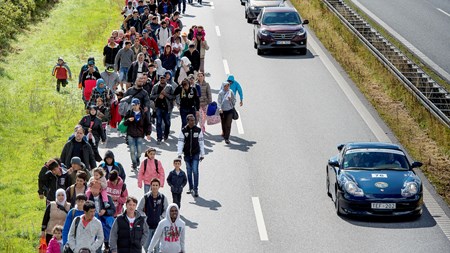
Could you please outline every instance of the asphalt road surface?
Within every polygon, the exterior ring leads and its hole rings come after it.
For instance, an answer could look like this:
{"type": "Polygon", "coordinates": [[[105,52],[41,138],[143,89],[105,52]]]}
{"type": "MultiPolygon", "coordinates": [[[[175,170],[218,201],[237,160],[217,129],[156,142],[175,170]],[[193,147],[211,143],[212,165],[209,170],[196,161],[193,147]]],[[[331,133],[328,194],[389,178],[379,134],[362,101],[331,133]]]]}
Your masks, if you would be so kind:
{"type": "Polygon", "coordinates": [[[446,72],[444,75],[448,78],[450,75],[450,28],[450,1],[444,0],[429,0],[425,1],[417,0],[380,0],[376,1],[366,0],[350,0],[356,3],[360,3],[376,16],[404,38],[421,52],[435,63],[446,72]]]}
{"type": "MultiPolygon", "coordinates": [[[[206,158],[200,165],[199,198],[183,193],[181,211],[182,218],[186,223],[186,251],[198,253],[209,252],[240,252],[244,253],[269,252],[450,252],[450,242],[426,209],[423,216],[415,221],[401,221],[379,222],[367,220],[355,220],[339,217],[335,214],[333,202],[327,197],[325,189],[325,167],[327,159],[336,153],[336,144],[349,141],[360,141],[395,140],[390,132],[369,105],[355,89],[342,70],[329,60],[329,54],[324,52],[317,40],[310,33],[308,54],[304,56],[277,53],[273,55],[257,56],[252,39],[253,27],[244,20],[244,10],[238,0],[228,1],[205,2],[203,7],[188,6],[187,13],[182,19],[185,26],[202,25],[206,27],[206,38],[211,49],[207,52],[205,69],[212,75],[206,78],[213,90],[213,97],[216,98],[221,84],[226,78],[226,72],[230,71],[243,86],[245,98],[243,107],[238,107],[242,120],[233,122],[231,144],[226,146],[220,135],[220,125],[208,126],[206,136],[206,158]]],[[[138,189],[135,175],[131,170],[131,164],[127,147],[122,139],[112,130],[107,142],[99,151],[103,154],[108,148],[114,151],[117,161],[123,163],[126,170],[129,194],[141,198],[144,189],[138,189]]],[[[154,131],[151,140],[144,145],[157,147],[157,159],[162,161],[166,174],[172,169],[172,162],[176,155],[176,145],[181,123],[178,113],[175,109],[169,141],[157,146],[154,131]]],[[[162,191],[171,200],[170,190],[165,186],[162,191]]]]}

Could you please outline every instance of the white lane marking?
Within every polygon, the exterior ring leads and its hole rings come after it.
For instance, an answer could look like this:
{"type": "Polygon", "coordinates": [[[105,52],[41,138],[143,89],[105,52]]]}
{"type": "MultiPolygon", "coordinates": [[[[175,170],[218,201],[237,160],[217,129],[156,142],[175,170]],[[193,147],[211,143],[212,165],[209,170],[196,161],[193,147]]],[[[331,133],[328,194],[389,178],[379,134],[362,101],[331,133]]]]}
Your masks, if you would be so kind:
{"type": "Polygon", "coordinates": [[[215,26],[216,33],[219,38],[221,35],[220,31],[219,26],[215,26]]]}
{"type": "Polygon", "coordinates": [[[211,9],[215,9],[214,3],[212,2],[210,2],[211,9]]]}
{"type": "Polygon", "coordinates": [[[253,205],[259,233],[261,242],[262,241],[268,241],[268,237],[266,228],[263,216],[261,207],[260,202],[258,197],[252,197],[252,201],[253,205]]]}
{"type": "Polygon", "coordinates": [[[441,12],[450,17],[450,14],[439,8],[436,9],[441,12]]]}
{"type": "Polygon", "coordinates": [[[351,0],[355,5],[382,27],[389,33],[408,48],[411,51],[415,54],[437,72],[447,80],[450,80],[450,73],[447,72],[443,69],[437,64],[428,57],[422,52],[414,46],[402,36],[384,22],[373,13],[364,6],[357,0],[351,0]]]}
{"type": "MultiPolygon", "coordinates": [[[[241,135],[245,134],[244,133],[243,125],[241,120],[241,116],[239,116],[239,117],[237,121],[236,119],[237,130],[238,128],[238,133],[241,135]]],[[[238,113],[240,115],[240,114],[239,111],[236,110],[238,113]]]]}
{"type": "MultiPolygon", "coordinates": [[[[373,117],[368,111],[350,87],[348,83],[346,83],[342,76],[334,66],[328,57],[320,47],[312,36],[310,36],[309,42],[311,46],[314,50],[319,55],[321,60],[326,67],[330,72],[335,79],[342,90],[358,112],[374,134],[379,141],[386,142],[391,142],[387,136],[373,117]]],[[[444,233],[446,237],[450,240],[450,223],[448,223],[448,217],[427,189],[423,186],[423,195],[426,206],[431,215],[444,233]]]]}
{"type": "Polygon", "coordinates": [[[377,138],[379,140],[383,142],[391,142],[386,134],[359,99],[355,93],[348,84],[340,73],[332,63],[328,56],[324,52],[319,46],[315,40],[310,38],[309,43],[316,52],[320,55],[320,59],[333,77],[336,81],[344,93],[365,122],[377,138]]]}
{"type": "Polygon", "coordinates": [[[230,72],[228,64],[226,59],[223,59],[224,71],[225,69],[225,74],[228,74],[226,75],[230,74],[230,72]]]}

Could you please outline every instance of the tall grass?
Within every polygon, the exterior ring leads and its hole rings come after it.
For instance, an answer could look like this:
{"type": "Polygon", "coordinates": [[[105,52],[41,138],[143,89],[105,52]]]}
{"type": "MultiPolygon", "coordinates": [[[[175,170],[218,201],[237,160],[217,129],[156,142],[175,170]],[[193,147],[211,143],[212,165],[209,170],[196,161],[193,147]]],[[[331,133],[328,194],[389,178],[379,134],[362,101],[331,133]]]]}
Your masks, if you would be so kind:
{"type": "Polygon", "coordinates": [[[44,162],[52,157],[59,156],[63,146],[75,125],[82,115],[81,91],[77,89],[78,72],[89,56],[93,54],[100,65],[102,50],[111,31],[120,25],[119,4],[123,4],[123,0],[63,0],[50,11],[48,18],[24,31],[13,44],[11,53],[0,62],[0,165],[1,171],[0,184],[0,251],[17,253],[34,252],[38,243],[41,223],[46,203],[38,198],[37,189],[37,175],[44,162]],[[66,88],[61,88],[62,93],[56,93],[55,80],[51,75],[51,71],[59,56],[62,56],[71,68],[74,77],[66,88]]]}
{"type": "Polygon", "coordinates": [[[402,144],[415,159],[423,161],[425,165],[422,170],[438,191],[450,205],[450,129],[444,126],[435,118],[404,88],[402,83],[374,57],[358,38],[349,31],[334,14],[330,12],[321,0],[292,0],[304,19],[310,19],[310,27],[323,44],[340,64],[362,92],[375,108],[383,119],[389,126],[402,144]]]}

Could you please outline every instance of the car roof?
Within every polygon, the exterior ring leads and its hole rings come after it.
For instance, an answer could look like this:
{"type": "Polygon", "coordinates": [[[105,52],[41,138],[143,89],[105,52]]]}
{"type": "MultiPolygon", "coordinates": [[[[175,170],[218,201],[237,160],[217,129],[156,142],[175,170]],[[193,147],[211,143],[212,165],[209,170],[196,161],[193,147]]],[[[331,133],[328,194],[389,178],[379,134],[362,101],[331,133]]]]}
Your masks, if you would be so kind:
{"type": "Polygon", "coordinates": [[[265,7],[264,10],[264,12],[296,12],[298,11],[294,8],[290,7],[265,7]]]}
{"type": "Polygon", "coordinates": [[[350,143],[346,143],[345,146],[347,150],[352,149],[365,149],[369,148],[384,149],[390,149],[403,151],[400,147],[399,145],[394,144],[390,143],[374,142],[352,142],[350,143]]]}

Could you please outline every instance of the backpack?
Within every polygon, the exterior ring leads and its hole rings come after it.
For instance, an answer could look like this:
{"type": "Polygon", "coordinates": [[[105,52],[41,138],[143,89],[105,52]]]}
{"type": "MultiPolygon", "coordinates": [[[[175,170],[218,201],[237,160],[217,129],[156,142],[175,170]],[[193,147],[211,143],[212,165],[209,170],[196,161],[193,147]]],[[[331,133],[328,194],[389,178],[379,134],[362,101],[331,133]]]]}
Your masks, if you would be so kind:
{"type": "MultiPolygon", "coordinates": [[[[160,28],[158,28],[157,31],[157,33],[155,34],[159,42],[160,38],[159,36],[160,30],[160,28]]],[[[170,32],[169,28],[166,28],[167,30],[168,37],[172,37],[170,36],[170,32]]]]}
{"type": "Polygon", "coordinates": [[[121,99],[121,100],[119,103],[119,108],[118,110],[120,115],[126,115],[126,114],[130,109],[131,111],[131,102],[134,97],[140,93],[143,89],[141,89],[133,95],[129,95],[121,99]]]}
{"type": "MultiPolygon", "coordinates": [[[[158,160],[156,159],[154,159],[156,170],[157,174],[159,174],[158,167],[158,160]]],[[[149,159],[145,159],[144,162],[144,174],[145,174],[147,166],[147,160],[149,159]]]]}

